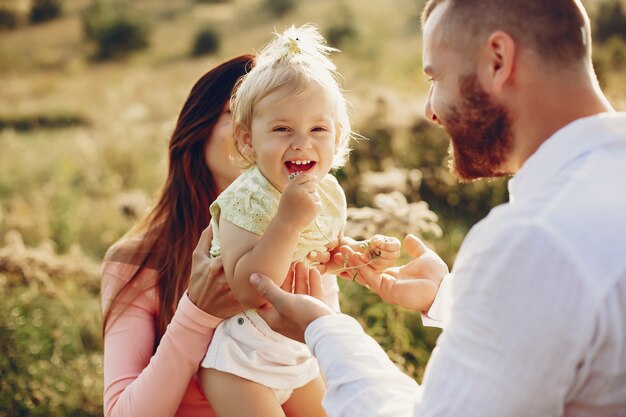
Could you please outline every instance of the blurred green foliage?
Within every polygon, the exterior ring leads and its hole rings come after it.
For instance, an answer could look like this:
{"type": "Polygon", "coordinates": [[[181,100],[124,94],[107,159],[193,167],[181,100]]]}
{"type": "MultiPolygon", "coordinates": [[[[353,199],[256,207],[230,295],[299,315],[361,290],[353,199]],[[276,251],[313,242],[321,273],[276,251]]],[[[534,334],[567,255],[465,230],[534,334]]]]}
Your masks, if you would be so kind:
{"type": "MultiPolygon", "coordinates": [[[[366,4],[356,0],[301,2],[294,0],[192,0],[177,2],[154,0],[133,3],[133,12],[121,1],[64,0],[60,25],[26,26],[29,10],[5,15],[5,26],[14,27],[4,45],[8,51],[15,44],[13,56],[0,49],[3,61],[0,98],[11,105],[0,108],[0,240],[0,284],[0,417],[27,416],[102,416],[102,351],[98,265],[107,247],[117,239],[146,211],[166,172],[167,141],[186,93],[199,74],[225,57],[258,48],[272,30],[293,23],[318,20],[331,45],[344,49],[337,61],[357,99],[352,102],[358,115],[371,104],[374,110],[354,126],[365,138],[356,142],[349,164],[336,174],[362,224],[375,225],[376,231],[401,237],[406,230],[420,234],[451,265],[466,232],[494,206],[507,200],[506,179],[460,184],[447,166],[449,141],[444,131],[405,109],[426,94],[416,75],[420,68],[417,24],[423,1],[397,0],[398,13],[386,2],[366,4]],[[225,35],[215,55],[189,60],[189,49],[198,30],[209,25],[225,35]],[[144,47],[137,59],[106,63],[89,61],[80,27],[95,46],[98,59],[124,57],[144,47]],[[258,19],[259,8],[290,21],[258,19]],[[410,90],[378,95],[378,90],[397,88],[411,85],[410,90]],[[408,207],[417,217],[402,216],[408,207]],[[244,48],[243,38],[253,38],[244,48]],[[59,63],[50,69],[49,60],[59,63]],[[322,15],[309,16],[311,10],[322,15]]],[[[368,290],[350,281],[340,282],[342,310],[358,319],[400,367],[419,381],[440,331],[422,327],[418,314],[385,304],[368,290]]],[[[611,35],[594,47],[594,61],[601,82],[619,97],[624,93],[624,38],[613,28],[611,35]]],[[[615,14],[599,6],[594,9],[594,25],[621,29],[608,18],[615,14]]],[[[5,12],[13,9],[0,7],[0,27],[5,12]]],[[[0,0],[2,6],[13,0],[0,0]]]]}
{"type": "Polygon", "coordinates": [[[90,123],[86,117],[78,114],[63,114],[41,114],[31,115],[9,116],[0,116],[0,131],[7,129],[11,129],[20,132],[30,131],[40,129],[53,129],[66,128],[76,126],[88,126],[90,123]]]}
{"type": "Polygon", "coordinates": [[[102,371],[102,345],[100,327],[100,306],[98,298],[98,278],[92,265],[86,268],[79,266],[87,262],[79,255],[57,257],[49,248],[29,249],[23,247],[20,236],[13,233],[10,237],[14,240],[0,250],[0,317],[0,416],[5,417],[31,416],[36,417],[94,416],[101,415],[102,371]]]}
{"type": "Polygon", "coordinates": [[[33,0],[33,1],[30,13],[30,21],[33,23],[40,23],[48,21],[54,19],[62,15],[62,0],[33,0]]]}
{"type": "Polygon", "coordinates": [[[276,17],[280,17],[284,16],[296,8],[298,0],[264,0],[262,8],[269,11],[272,15],[276,17]]]}
{"type": "Polygon", "coordinates": [[[358,37],[358,31],[354,16],[351,10],[345,1],[339,4],[336,11],[331,18],[330,24],[326,30],[325,37],[329,45],[336,48],[342,48],[348,41],[353,40],[358,37]]]}
{"type": "Polygon", "coordinates": [[[98,311],[92,311],[99,305],[93,294],[87,298],[79,291],[69,291],[66,296],[78,300],[68,307],[54,296],[26,286],[15,288],[0,288],[0,295],[5,301],[0,308],[0,369],[3,376],[0,380],[0,416],[52,416],[56,417],[75,416],[101,416],[102,359],[99,335],[94,333],[98,328],[98,311]]]}
{"type": "Polygon", "coordinates": [[[4,8],[0,8],[0,30],[9,30],[13,29],[17,27],[19,23],[19,18],[18,14],[14,11],[9,9],[4,8]]]}
{"type": "Polygon", "coordinates": [[[607,0],[600,3],[594,21],[594,30],[597,40],[603,42],[614,36],[618,36],[626,40],[626,15],[624,6],[621,0],[607,0]]]}
{"type": "Polygon", "coordinates": [[[221,43],[221,36],[219,32],[216,28],[212,27],[207,27],[202,29],[196,34],[193,45],[192,50],[192,56],[199,56],[214,53],[218,51],[221,43]]]}
{"type": "Polygon", "coordinates": [[[144,49],[148,47],[150,30],[145,21],[132,14],[126,3],[114,2],[106,2],[102,0],[94,0],[90,6],[83,12],[83,26],[86,37],[96,44],[95,58],[101,60],[122,58],[135,51],[144,49]]]}

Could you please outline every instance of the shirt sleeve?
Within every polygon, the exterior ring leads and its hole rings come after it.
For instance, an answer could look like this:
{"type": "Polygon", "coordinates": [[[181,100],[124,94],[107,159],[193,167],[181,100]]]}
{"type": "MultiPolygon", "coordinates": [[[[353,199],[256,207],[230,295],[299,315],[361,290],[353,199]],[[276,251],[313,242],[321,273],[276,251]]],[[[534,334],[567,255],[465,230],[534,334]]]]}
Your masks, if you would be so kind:
{"type": "Polygon", "coordinates": [[[557,235],[534,223],[515,225],[498,224],[481,228],[466,239],[457,259],[452,282],[449,317],[428,364],[422,385],[422,397],[416,408],[416,416],[426,417],[460,415],[468,417],[534,417],[563,415],[563,408],[574,389],[574,383],[593,335],[593,314],[591,305],[580,295],[585,293],[573,262],[564,255],[564,244],[557,235]]]}
{"type": "Polygon", "coordinates": [[[407,417],[412,416],[419,392],[419,386],[415,381],[404,374],[394,365],[376,341],[367,335],[357,321],[346,315],[337,315],[320,317],[309,325],[305,334],[305,340],[317,359],[328,386],[323,405],[329,416],[338,417],[407,417]]]}
{"type": "Polygon", "coordinates": [[[211,210],[213,217],[220,220],[224,219],[245,230],[260,236],[265,233],[271,221],[276,216],[281,195],[274,187],[261,173],[256,166],[241,175],[225,190],[220,194],[211,206],[211,210]]]}
{"type": "Polygon", "coordinates": [[[460,415],[468,417],[533,417],[562,415],[567,398],[575,392],[578,376],[594,336],[592,304],[579,295],[586,292],[577,276],[579,270],[562,252],[563,243],[558,237],[527,224],[517,228],[502,228],[498,234],[492,229],[467,238],[459,255],[451,283],[449,319],[428,364],[421,388],[398,370],[377,343],[366,335],[356,321],[341,315],[323,317],[310,324],[304,337],[317,358],[329,386],[323,405],[330,416],[359,416],[363,417],[396,416],[434,417],[460,415]]]}
{"type": "MultiPolygon", "coordinates": [[[[156,292],[154,286],[129,299],[129,303],[107,329],[104,336],[104,415],[108,417],[126,417],[139,416],[172,417],[178,408],[190,381],[207,349],[215,328],[220,320],[207,314],[192,303],[186,293],[181,299],[172,321],[163,336],[157,350],[153,352],[155,338],[154,323],[156,301],[156,292]]],[[[103,267],[103,306],[110,302],[111,289],[117,287],[126,279],[125,272],[128,268],[121,267],[115,263],[105,263],[103,267]]]]}

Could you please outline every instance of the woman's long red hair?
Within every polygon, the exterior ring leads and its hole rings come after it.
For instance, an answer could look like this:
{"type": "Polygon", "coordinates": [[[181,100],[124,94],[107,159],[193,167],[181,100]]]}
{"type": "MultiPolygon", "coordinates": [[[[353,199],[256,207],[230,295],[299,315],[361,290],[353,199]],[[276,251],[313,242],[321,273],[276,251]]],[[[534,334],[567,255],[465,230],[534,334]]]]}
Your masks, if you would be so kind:
{"type": "Polygon", "coordinates": [[[122,294],[130,288],[144,266],[156,269],[159,275],[158,282],[159,309],[155,324],[155,349],[173,316],[179,300],[188,287],[192,253],[202,232],[210,222],[209,207],[219,192],[212,174],[206,165],[205,154],[206,146],[226,102],[230,99],[237,80],[251,69],[255,58],[251,55],[242,55],[213,68],[202,76],[193,87],[181,111],[169,144],[169,166],[168,175],[155,207],[125,237],[141,236],[141,243],[131,249],[129,262],[138,266],[138,270],[118,292],[105,311],[103,321],[103,331],[111,323],[114,304],[119,303],[122,294]]]}

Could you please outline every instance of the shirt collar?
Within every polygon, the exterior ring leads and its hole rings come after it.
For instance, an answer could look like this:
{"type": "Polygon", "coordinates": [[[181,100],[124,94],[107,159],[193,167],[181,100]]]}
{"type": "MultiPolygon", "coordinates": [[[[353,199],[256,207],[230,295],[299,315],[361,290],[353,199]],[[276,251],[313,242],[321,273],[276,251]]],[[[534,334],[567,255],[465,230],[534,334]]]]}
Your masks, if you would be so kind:
{"type": "Polygon", "coordinates": [[[540,146],[537,150],[523,165],[514,178],[509,181],[510,202],[521,199],[530,195],[536,190],[540,190],[560,172],[566,165],[585,154],[614,142],[626,141],[626,112],[601,113],[600,114],[575,120],[558,131],[540,146]]]}

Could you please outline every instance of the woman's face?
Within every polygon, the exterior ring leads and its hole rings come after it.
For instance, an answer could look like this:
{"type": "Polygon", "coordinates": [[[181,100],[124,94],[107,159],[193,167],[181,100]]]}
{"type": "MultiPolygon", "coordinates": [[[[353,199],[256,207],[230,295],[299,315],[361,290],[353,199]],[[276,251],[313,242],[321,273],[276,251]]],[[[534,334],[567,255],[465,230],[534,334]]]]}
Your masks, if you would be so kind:
{"type": "Polygon", "coordinates": [[[215,180],[219,193],[227,187],[243,172],[237,163],[238,159],[234,146],[232,124],[232,119],[230,109],[230,102],[226,102],[223,108],[220,116],[215,125],[211,135],[205,148],[205,161],[215,180]]]}

